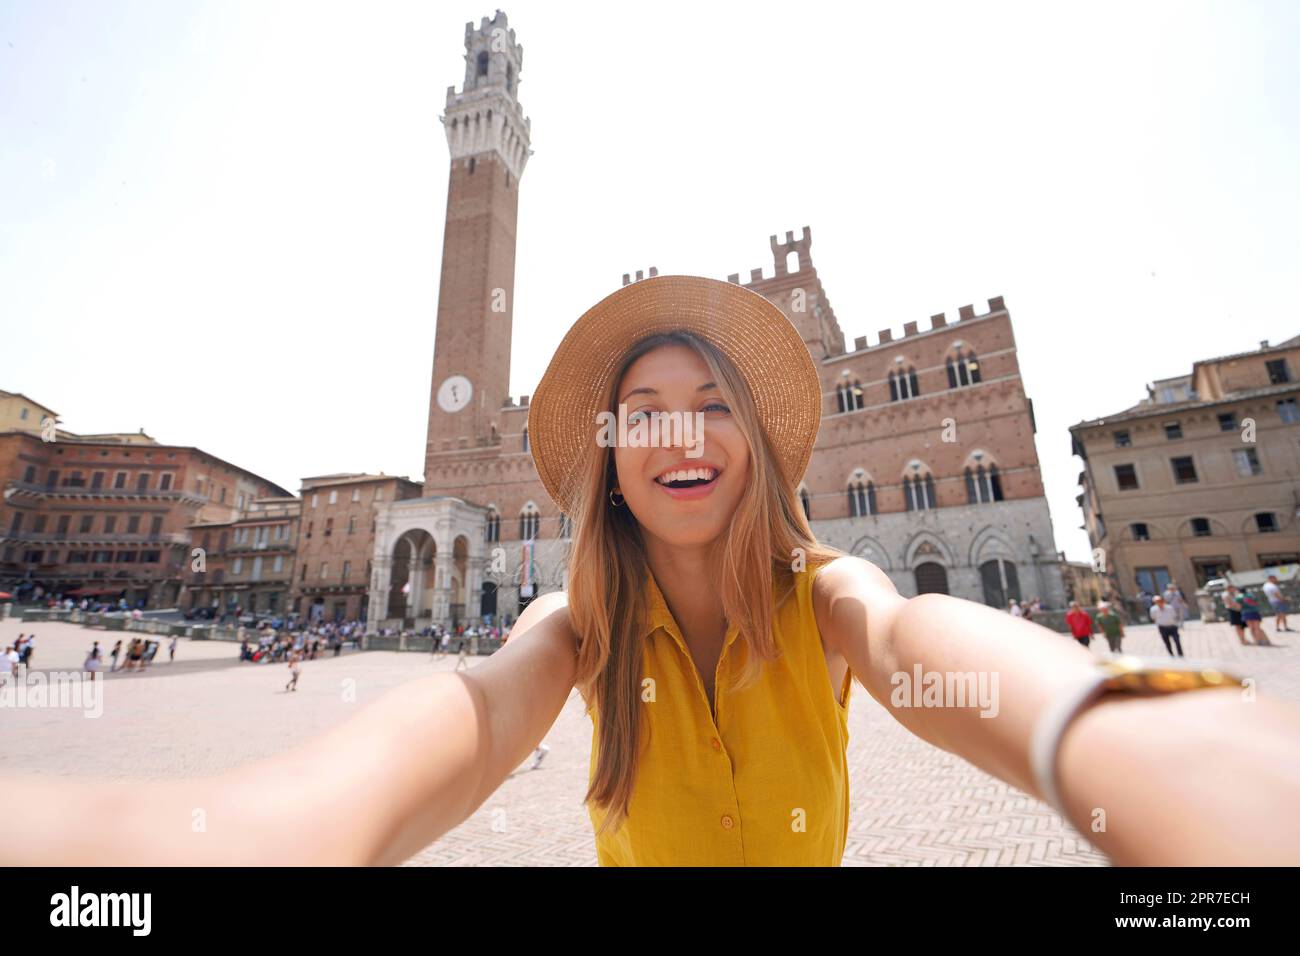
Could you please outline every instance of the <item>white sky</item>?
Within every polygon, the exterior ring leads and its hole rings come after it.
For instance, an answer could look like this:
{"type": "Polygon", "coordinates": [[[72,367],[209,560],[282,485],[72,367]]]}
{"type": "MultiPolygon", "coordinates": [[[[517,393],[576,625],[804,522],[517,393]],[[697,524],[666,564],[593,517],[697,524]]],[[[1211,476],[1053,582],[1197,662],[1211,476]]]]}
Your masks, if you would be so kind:
{"type": "MultiPolygon", "coordinates": [[[[1292,3],[547,3],[505,7],[525,51],[520,98],[533,123],[533,156],[522,181],[511,392],[530,393],[569,323],[639,267],[712,276],[771,267],[767,236],[811,225],[814,259],[847,339],[944,311],[1004,294],[1014,320],[1022,372],[1037,414],[1039,451],[1059,548],[1086,560],[1067,426],[1135,403],[1149,380],[1189,372],[1192,361],[1299,334],[1300,5],[1292,3]]],[[[9,0],[0,6],[0,386],[52,405],[73,432],[144,429],[163,442],[196,445],[297,491],[299,477],[343,470],[422,475],[448,161],[439,115],[447,86],[462,84],[464,23],[492,13],[491,6],[447,2],[60,3],[9,0]]]]}

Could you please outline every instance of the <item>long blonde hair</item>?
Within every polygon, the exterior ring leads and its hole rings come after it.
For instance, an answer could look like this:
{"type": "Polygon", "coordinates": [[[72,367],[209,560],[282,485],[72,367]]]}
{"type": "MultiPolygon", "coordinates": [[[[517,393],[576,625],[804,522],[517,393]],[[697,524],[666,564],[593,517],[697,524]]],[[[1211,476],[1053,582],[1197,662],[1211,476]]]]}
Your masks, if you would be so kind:
{"type": "MultiPolygon", "coordinates": [[[[613,450],[593,444],[575,513],[567,586],[570,619],[579,638],[576,687],[600,718],[595,767],[585,801],[607,810],[601,830],[626,818],[632,797],[641,742],[641,673],[646,620],[645,587],[650,572],[639,525],[628,507],[612,508],[609,493],[616,485],[613,450]]],[[[760,424],[749,385],[719,348],[689,332],[681,331],[651,335],[629,348],[610,384],[605,406],[614,413],[618,385],[633,362],[650,351],[666,345],[684,345],[696,351],[707,364],[749,447],[749,481],[726,531],[713,543],[713,564],[720,569],[720,590],[725,616],[749,650],[735,682],[737,689],[756,679],[762,666],[778,656],[771,627],[775,608],[794,589],[796,560],[810,571],[840,554],[817,543],[792,485],[785,479],[760,424]],[[754,598],[776,594],[776,603],[754,598]]]]}

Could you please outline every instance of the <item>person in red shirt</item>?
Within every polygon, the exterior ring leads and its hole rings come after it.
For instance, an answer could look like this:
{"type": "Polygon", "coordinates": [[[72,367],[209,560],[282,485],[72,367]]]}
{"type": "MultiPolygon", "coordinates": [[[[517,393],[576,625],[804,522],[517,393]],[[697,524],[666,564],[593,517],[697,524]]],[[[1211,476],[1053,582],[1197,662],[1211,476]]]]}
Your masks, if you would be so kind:
{"type": "Polygon", "coordinates": [[[1074,638],[1085,648],[1089,646],[1091,635],[1094,630],[1094,624],[1091,617],[1081,609],[1079,602],[1073,600],[1070,605],[1070,610],[1066,617],[1066,621],[1074,638]]]}

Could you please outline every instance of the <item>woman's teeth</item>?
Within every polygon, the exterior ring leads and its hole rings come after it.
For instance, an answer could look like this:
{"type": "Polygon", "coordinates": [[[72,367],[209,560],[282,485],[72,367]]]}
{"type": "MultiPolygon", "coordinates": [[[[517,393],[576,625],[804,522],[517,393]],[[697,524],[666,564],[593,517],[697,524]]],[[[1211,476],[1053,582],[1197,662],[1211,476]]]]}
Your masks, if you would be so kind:
{"type": "Polygon", "coordinates": [[[691,469],[680,469],[668,472],[658,477],[656,481],[665,485],[681,482],[711,481],[718,475],[717,470],[712,468],[693,468],[691,469]]]}

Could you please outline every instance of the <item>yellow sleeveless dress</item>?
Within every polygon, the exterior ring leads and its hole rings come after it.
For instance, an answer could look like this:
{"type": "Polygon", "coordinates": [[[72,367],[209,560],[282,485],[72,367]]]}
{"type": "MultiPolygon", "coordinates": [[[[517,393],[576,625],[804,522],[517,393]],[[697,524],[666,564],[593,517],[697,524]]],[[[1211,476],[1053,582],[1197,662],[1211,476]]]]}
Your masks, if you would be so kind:
{"type": "MultiPolygon", "coordinates": [[[[847,715],[852,676],[847,672],[838,694],[831,687],[812,601],[813,569],[796,575],[796,587],[773,616],[778,659],[763,666],[758,680],[738,692],[730,686],[747,653],[734,628],[728,630],[715,678],[716,714],[712,713],[694,661],[652,575],[647,582],[647,614],[643,672],[641,757],[628,816],[620,827],[596,836],[597,858],[601,866],[839,866],[843,854],[848,824],[847,715]]],[[[594,774],[599,740],[598,712],[587,710],[593,722],[591,765],[594,774]]],[[[589,804],[593,826],[598,829],[605,811],[589,804]]]]}

